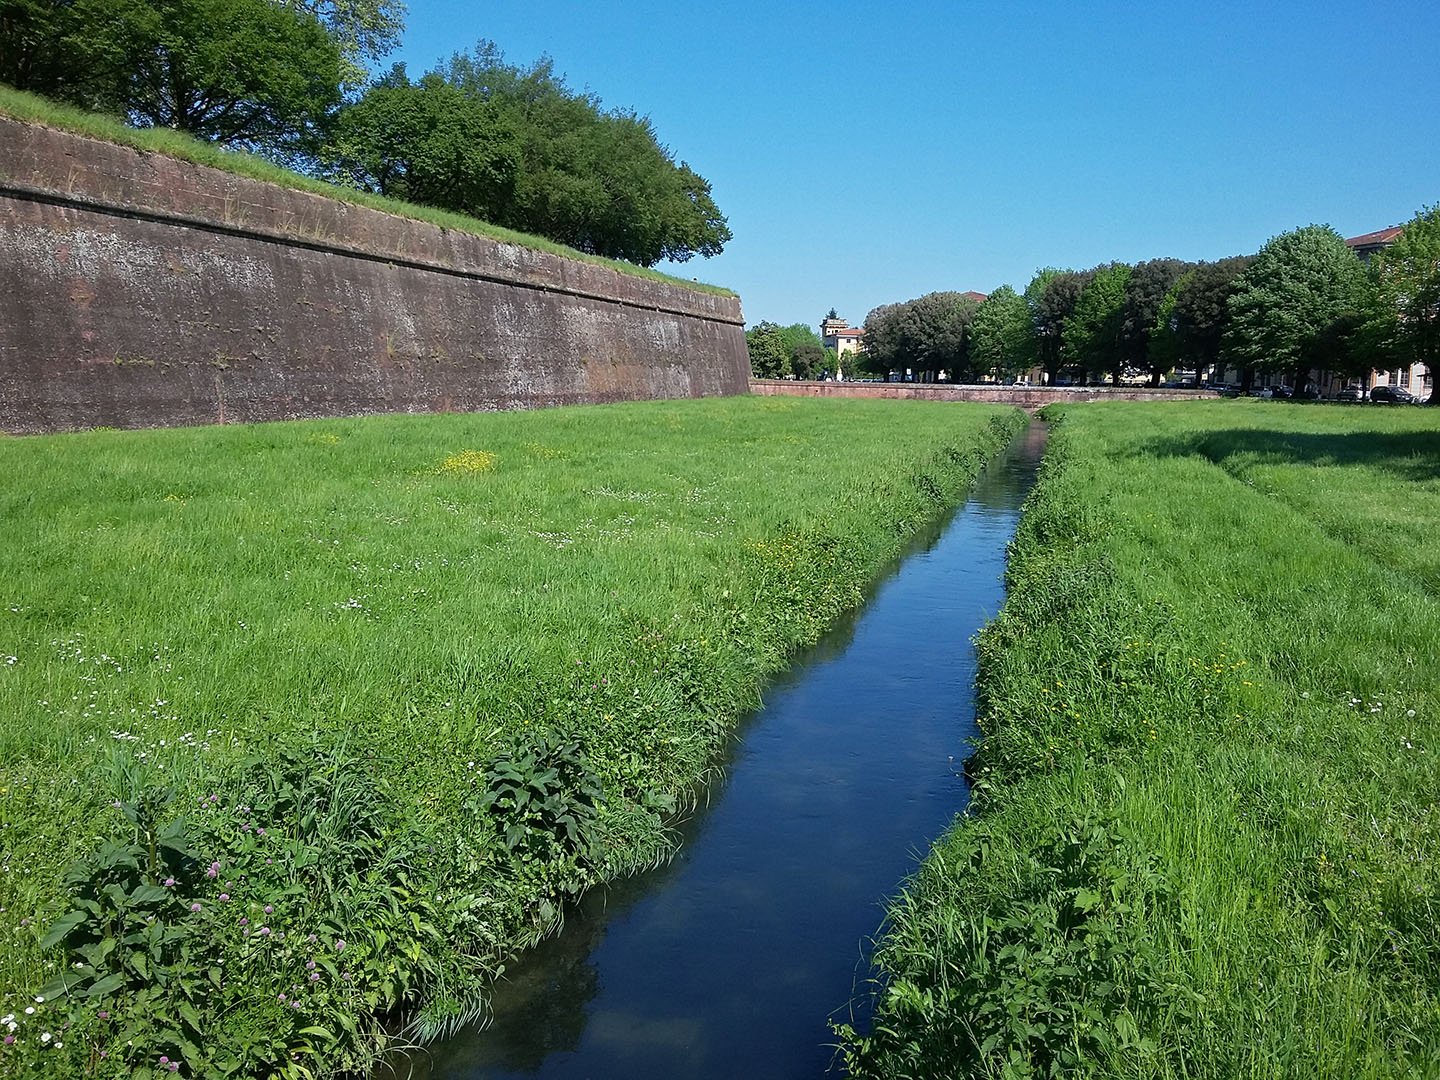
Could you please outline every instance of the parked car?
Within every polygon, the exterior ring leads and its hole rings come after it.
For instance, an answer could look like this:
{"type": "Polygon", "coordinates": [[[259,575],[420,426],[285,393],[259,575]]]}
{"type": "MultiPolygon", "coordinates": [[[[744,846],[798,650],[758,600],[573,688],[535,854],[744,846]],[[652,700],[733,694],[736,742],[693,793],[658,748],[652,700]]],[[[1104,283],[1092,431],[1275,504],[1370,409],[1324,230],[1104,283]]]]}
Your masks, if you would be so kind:
{"type": "Polygon", "coordinates": [[[1348,386],[1337,392],[1336,399],[1339,402],[1358,403],[1366,400],[1366,391],[1363,387],[1357,386],[1348,386]]]}
{"type": "Polygon", "coordinates": [[[1397,386],[1381,385],[1373,388],[1370,393],[1370,401],[1374,403],[1397,404],[1414,404],[1419,400],[1407,390],[1397,386]]]}
{"type": "Polygon", "coordinates": [[[1295,391],[1290,387],[1282,385],[1278,385],[1271,388],[1271,397],[1274,399],[1292,399],[1295,395],[1295,391]]]}

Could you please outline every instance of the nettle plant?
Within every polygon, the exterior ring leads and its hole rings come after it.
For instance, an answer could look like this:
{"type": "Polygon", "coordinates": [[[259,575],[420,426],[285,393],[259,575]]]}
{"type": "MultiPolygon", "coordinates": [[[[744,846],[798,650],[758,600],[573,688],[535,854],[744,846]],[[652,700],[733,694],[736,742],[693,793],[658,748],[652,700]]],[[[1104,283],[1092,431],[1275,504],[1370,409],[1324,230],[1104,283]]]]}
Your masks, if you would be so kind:
{"type": "MultiPolygon", "coordinates": [[[[482,791],[468,803],[469,810],[487,815],[494,825],[502,847],[525,867],[542,868],[548,884],[561,896],[578,894],[590,881],[601,858],[598,813],[603,797],[601,780],[590,768],[580,742],[547,730],[495,756],[484,769],[482,791]]],[[[542,917],[548,919],[552,913],[548,900],[541,907],[542,917]]]]}
{"type": "MultiPolygon", "coordinates": [[[[65,953],[63,971],[37,995],[65,1014],[66,1058],[93,1075],[140,1078],[169,1075],[309,1077],[315,1073],[368,1072],[422,996],[455,998],[474,980],[453,967],[434,881],[416,866],[426,865],[424,836],[394,817],[378,768],[339,747],[281,748],[244,764],[231,779],[183,810],[174,790],[154,784],[134,766],[125,764],[116,832],[67,876],[71,902],[42,942],[65,953]]],[[[450,1001],[452,1012],[474,1013],[468,1001],[450,1001]]]]}

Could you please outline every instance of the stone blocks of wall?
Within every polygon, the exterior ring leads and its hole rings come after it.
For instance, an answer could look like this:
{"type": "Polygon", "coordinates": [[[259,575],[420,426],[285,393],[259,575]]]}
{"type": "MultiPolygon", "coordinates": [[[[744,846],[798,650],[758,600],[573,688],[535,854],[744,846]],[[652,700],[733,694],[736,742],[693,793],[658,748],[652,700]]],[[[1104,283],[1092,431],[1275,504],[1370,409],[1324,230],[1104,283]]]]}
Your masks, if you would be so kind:
{"type": "Polygon", "coordinates": [[[467,411],[748,392],[749,365],[738,297],[702,292],[249,179],[169,157],[0,117],[0,429],[12,433],[250,421],[393,412],[467,411]]]}

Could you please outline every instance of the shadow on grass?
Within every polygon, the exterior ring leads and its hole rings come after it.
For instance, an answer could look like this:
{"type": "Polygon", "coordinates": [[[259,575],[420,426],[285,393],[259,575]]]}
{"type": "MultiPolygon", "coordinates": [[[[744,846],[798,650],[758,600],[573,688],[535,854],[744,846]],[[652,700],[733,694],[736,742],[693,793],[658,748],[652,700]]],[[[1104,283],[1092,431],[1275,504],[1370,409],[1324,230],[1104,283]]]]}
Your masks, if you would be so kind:
{"type": "Polygon", "coordinates": [[[1183,436],[1168,436],[1147,441],[1140,448],[1143,455],[1163,457],[1202,456],[1225,468],[1236,458],[1250,458],[1254,464],[1289,464],[1319,466],[1364,465],[1382,469],[1408,481],[1425,481],[1440,478],[1440,430],[1402,433],[1371,431],[1326,434],[1262,429],[1238,428],[1183,436]]]}

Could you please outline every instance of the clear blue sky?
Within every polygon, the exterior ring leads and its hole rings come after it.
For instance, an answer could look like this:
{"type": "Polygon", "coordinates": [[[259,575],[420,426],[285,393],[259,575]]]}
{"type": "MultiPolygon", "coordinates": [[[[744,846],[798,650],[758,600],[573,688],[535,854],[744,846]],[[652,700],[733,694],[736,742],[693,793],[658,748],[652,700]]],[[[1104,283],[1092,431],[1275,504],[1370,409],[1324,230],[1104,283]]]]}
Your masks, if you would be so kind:
{"type": "Polygon", "coordinates": [[[737,290],[748,322],[817,323],[831,305],[857,325],[874,306],[941,289],[1023,288],[1039,266],[1075,267],[1164,256],[1199,259],[1256,251],[1269,237],[1310,222],[1330,224],[1347,237],[1401,222],[1440,198],[1440,16],[1437,0],[1280,3],[1023,3],[793,4],[411,0],[401,58],[417,76],[441,57],[489,37],[518,65],[548,53],[571,86],[649,116],[671,152],[707,178],[735,236],[722,256],[663,268],[737,290]]]}

